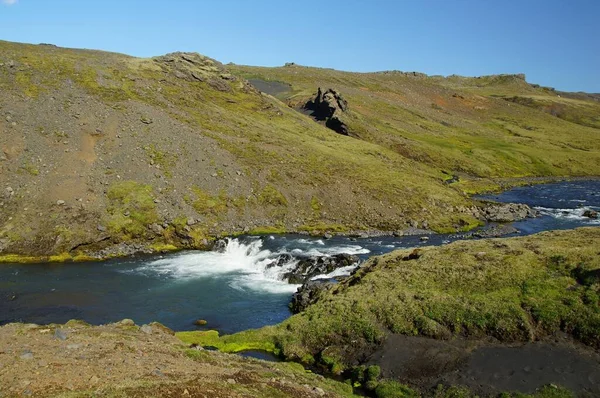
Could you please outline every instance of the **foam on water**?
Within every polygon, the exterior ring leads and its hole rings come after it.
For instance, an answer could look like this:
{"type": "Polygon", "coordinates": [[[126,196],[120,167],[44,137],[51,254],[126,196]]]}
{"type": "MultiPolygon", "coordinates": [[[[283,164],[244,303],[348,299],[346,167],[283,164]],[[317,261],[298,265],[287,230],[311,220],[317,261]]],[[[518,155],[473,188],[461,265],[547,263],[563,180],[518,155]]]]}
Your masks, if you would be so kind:
{"type": "MultiPolygon", "coordinates": [[[[223,251],[183,253],[166,257],[150,262],[131,271],[136,273],[153,274],[175,279],[228,278],[227,284],[232,288],[241,291],[252,290],[273,293],[292,293],[296,291],[299,285],[289,284],[284,278],[284,274],[294,269],[301,257],[330,256],[343,253],[352,254],[365,254],[371,252],[359,245],[342,245],[325,247],[322,240],[296,240],[303,248],[296,247],[290,250],[285,246],[274,252],[263,248],[263,239],[228,239],[223,251]],[[295,257],[280,266],[269,266],[283,254],[289,254],[295,257]],[[309,248],[316,245],[320,248],[309,248]]],[[[339,269],[333,272],[330,277],[347,275],[356,267],[352,266],[339,269]]]]}
{"type": "Polygon", "coordinates": [[[580,207],[575,209],[571,208],[550,208],[538,206],[534,208],[544,215],[550,216],[557,219],[561,219],[581,221],[587,224],[600,224],[600,220],[596,219],[592,219],[583,215],[586,210],[597,209],[597,207],[593,206],[580,207]]]}
{"type": "Polygon", "coordinates": [[[357,264],[355,265],[351,265],[346,267],[342,267],[335,270],[328,274],[324,274],[318,275],[310,279],[312,280],[327,279],[331,279],[337,277],[343,276],[347,276],[351,275],[354,270],[360,265],[357,264]]]}

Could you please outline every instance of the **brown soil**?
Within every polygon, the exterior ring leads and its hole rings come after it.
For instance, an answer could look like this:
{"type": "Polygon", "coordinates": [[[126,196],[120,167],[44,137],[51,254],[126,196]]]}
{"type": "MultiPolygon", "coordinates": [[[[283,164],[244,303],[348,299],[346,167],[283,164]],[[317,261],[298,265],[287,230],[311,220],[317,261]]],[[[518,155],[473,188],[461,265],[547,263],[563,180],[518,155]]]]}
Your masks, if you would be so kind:
{"type": "Polygon", "coordinates": [[[296,370],[286,364],[277,364],[222,353],[188,349],[165,328],[157,324],[140,328],[128,323],[116,324],[94,327],[72,322],[62,326],[47,326],[12,324],[0,328],[0,397],[35,396],[43,397],[60,396],[120,396],[143,397],[156,396],[175,397],[230,397],[263,396],[301,397],[322,396],[333,397],[338,395],[330,391],[323,378],[296,370]]]}

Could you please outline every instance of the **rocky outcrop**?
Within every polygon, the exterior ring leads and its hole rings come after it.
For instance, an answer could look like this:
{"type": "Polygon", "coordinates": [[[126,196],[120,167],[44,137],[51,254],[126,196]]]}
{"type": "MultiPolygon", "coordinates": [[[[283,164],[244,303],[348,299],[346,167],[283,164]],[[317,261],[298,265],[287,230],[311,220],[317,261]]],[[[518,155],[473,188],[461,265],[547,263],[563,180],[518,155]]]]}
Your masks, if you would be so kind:
{"type": "Polygon", "coordinates": [[[588,209],[583,212],[583,216],[592,219],[598,219],[599,217],[598,212],[594,210],[588,209]]]}
{"type": "Polygon", "coordinates": [[[289,305],[290,310],[295,314],[303,311],[310,305],[316,302],[319,298],[322,292],[329,290],[333,286],[337,284],[337,282],[326,280],[317,280],[315,281],[309,281],[301,286],[293,295],[289,305]]]}
{"type": "Polygon", "coordinates": [[[539,213],[535,210],[524,204],[510,203],[494,203],[486,206],[480,210],[481,217],[489,222],[499,222],[501,223],[518,221],[527,218],[532,218],[537,217],[539,213]]]}
{"type": "Polygon", "coordinates": [[[320,121],[325,121],[326,126],[340,134],[345,135],[349,135],[349,131],[347,125],[344,121],[344,115],[348,110],[348,104],[347,102],[340,93],[333,89],[329,89],[324,92],[319,88],[314,99],[308,101],[304,106],[305,109],[312,111],[311,116],[320,121]]]}
{"type": "Polygon", "coordinates": [[[235,76],[231,75],[221,63],[215,60],[197,53],[187,52],[177,52],[153,58],[153,61],[161,67],[165,72],[170,73],[179,79],[185,80],[189,82],[205,82],[216,90],[226,92],[233,91],[227,81],[237,81],[235,76]]]}
{"type": "Polygon", "coordinates": [[[358,256],[347,254],[338,254],[330,257],[322,256],[308,258],[300,260],[293,270],[284,274],[284,278],[291,284],[300,284],[305,283],[315,276],[328,274],[339,268],[345,267],[357,264],[359,260],[358,256]]]}

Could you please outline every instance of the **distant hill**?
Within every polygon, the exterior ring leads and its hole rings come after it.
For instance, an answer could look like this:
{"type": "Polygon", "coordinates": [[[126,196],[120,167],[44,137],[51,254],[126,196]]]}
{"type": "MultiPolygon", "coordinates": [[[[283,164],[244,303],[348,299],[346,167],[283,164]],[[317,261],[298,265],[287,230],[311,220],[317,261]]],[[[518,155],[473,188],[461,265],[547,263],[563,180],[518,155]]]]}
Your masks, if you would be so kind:
{"type": "Polygon", "coordinates": [[[148,59],[104,52],[0,42],[0,252],[3,261],[28,259],[9,255],[54,256],[51,260],[122,255],[141,250],[167,250],[179,247],[206,247],[215,236],[240,233],[309,232],[368,230],[401,230],[411,225],[426,225],[433,230],[465,229],[477,223],[466,209],[471,203],[464,193],[496,187],[498,179],[534,176],[577,176],[600,175],[600,105],[593,95],[559,93],[529,84],[522,77],[505,75],[478,78],[436,77],[395,72],[363,74],[296,66],[262,68],[225,65],[199,54],[179,53],[148,59]],[[343,137],[314,120],[305,111],[297,112],[320,88],[337,90],[349,103],[343,118],[351,134],[343,137]],[[260,87],[277,87],[276,97],[262,93],[245,79],[267,82],[260,87]],[[443,181],[457,175],[461,182],[449,185],[443,181]]]}

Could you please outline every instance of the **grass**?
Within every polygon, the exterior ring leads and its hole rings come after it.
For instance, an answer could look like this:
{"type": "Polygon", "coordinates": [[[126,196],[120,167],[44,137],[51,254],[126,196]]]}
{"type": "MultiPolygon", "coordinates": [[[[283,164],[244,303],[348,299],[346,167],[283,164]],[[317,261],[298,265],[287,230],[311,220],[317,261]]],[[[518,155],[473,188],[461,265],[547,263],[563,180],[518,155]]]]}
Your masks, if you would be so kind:
{"type": "Polygon", "coordinates": [[[369,260],[360,271],[323,295],[318,302],[280,324],[246,334],[219,337],[231,345],[239,339],[244,344],[255,338],[262,344],[273,344],[285,358],[310,363],[314,361],[331,370],[335,366],[338,371],[349,369],[355,354],[380,344],[388,333],[425,336],[444,339],[456,336],[479,338],[490,336],[505,342],[528,341],[561,331],[592,347],[600,348],[600,308],[599,304],[600,282],[597,275],[600,263],[597,253],[597,243],[600,239],[600,230],[596,228],[583,228],[579,230],[548,232],[523,238],[499,239],[452,243],[447,246],[419,248],[418,259],[408,260],[409,250],[399,251],[369,260]]]}
{"type": "Polygon", "coordinates": [[[553,175],[598,175],[599,146],[592,141],[599,126],[596,116],[600,110],[597,102],[583,98],[573,99],[559,98],[556,93],[543,88],[532,87],[522,79],[511,76],[492,76],[481,78],[415,78],[397,73],[355,73],[299,66],[278,68],[234,66],[233,71],[244,76],[290,83],[293,91],[284,99],[293,103],[300,103],[310,97],[318,87],[336,87],[348,99],[350,106],[349,128],[365,140],[388,148],[407,158],[438,168],[469,176],[490,178],[553,175]],[[542,104],[560,104],[562,112],[557,118],[541,105],[508,103],[502,98],[516,94],[542,104]]]}
{"type": "Polygon", "coordinates": [[[175,335],[186,344],[194,344],[205,347],[207,346],[216,347],[219,351],[229,353],[235,353],[250,350],[258,350],[270,352],[278,356],[279,350],[270,339],[271,330],[267,327],[259,330],[249,330],[236,334],[235,337],[226,336],[220,337],[218,332],[214,330],[204,331],[179,332],[175,335]]]}

